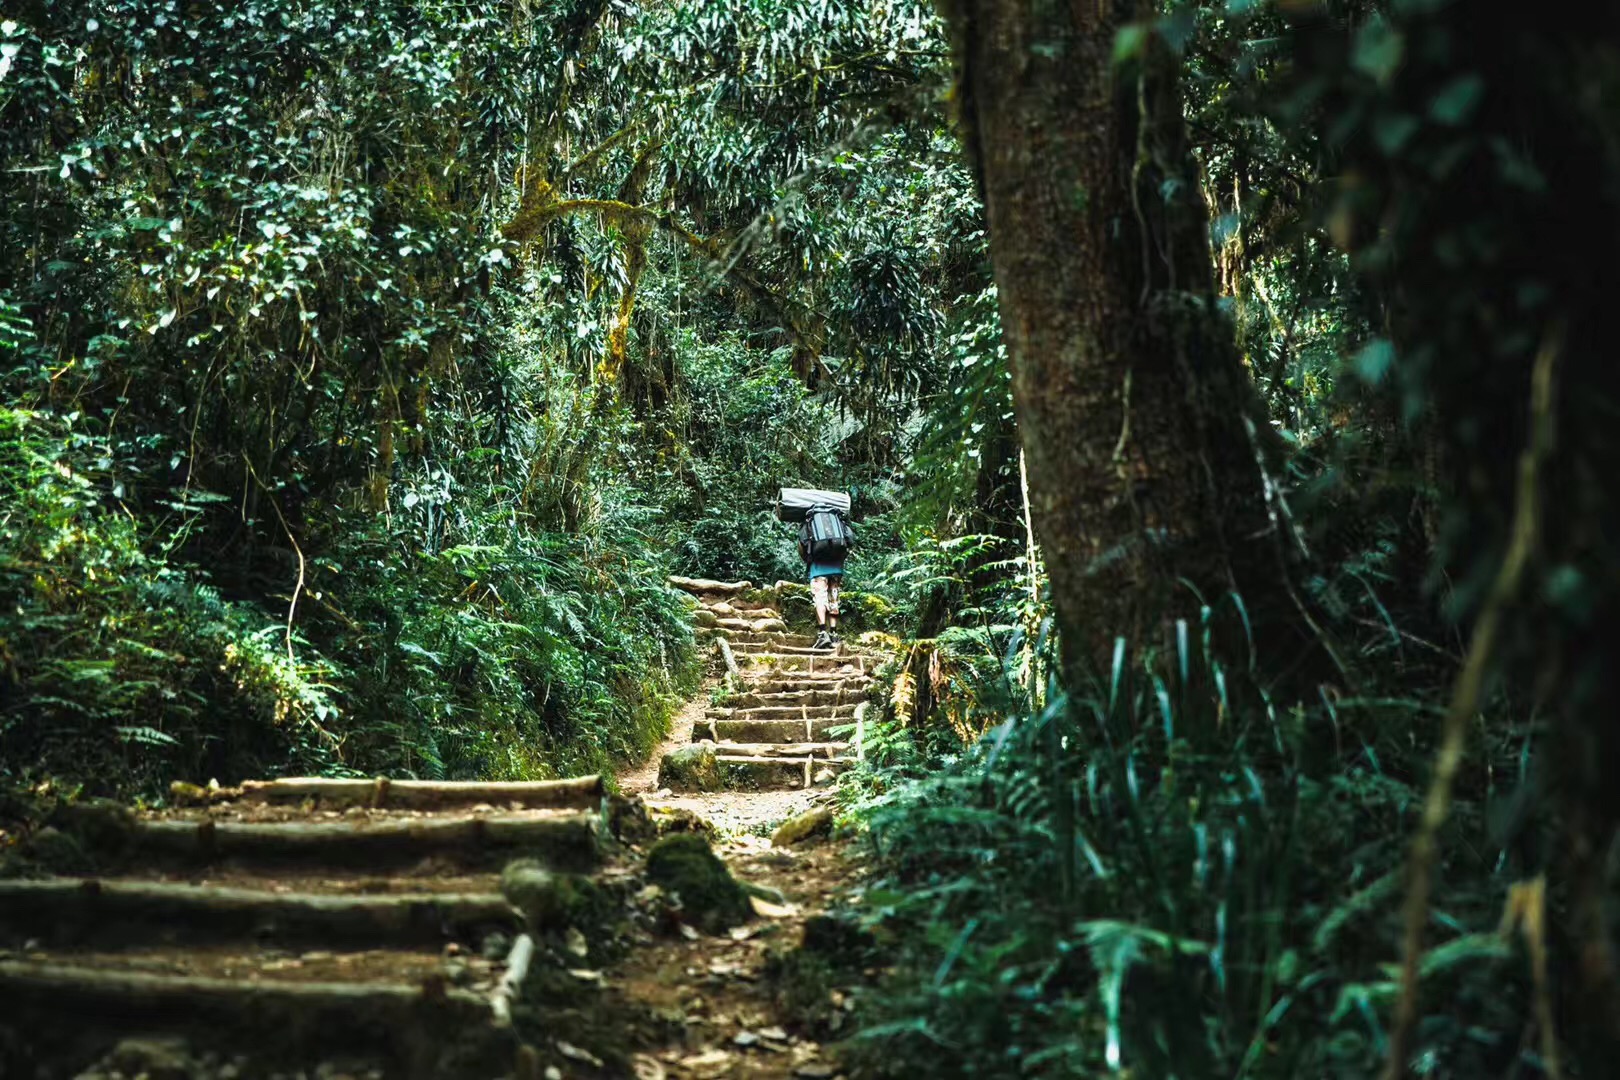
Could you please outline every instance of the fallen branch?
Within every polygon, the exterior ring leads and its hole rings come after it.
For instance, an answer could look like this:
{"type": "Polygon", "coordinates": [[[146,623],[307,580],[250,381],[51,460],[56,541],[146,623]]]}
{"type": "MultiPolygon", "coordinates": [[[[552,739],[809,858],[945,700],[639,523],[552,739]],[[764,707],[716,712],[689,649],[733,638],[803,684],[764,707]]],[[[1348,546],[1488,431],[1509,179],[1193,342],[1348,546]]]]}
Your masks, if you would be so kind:
{"type": "Polygon", "coordinates": [[[490,1010],[496,1025],[505,1026],[511,1024],[511,1008],[521,995],[521,989],[526,979],[535,949],[534,941],[530,934],[524,933],[516,937],[507,959],[505,972],[493,992],[490,1001],[490,1010]]]}

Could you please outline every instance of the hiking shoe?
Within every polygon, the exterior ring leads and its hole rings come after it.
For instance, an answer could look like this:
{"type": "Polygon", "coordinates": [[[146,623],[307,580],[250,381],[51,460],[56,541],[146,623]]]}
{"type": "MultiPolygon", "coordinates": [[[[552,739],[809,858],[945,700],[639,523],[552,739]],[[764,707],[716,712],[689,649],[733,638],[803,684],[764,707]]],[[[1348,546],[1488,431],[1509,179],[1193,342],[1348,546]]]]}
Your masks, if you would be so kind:
{"type": "Polygon", "coordinates": [[[812,646],[815,649],[828,649],[833,647],[834,642],[832,636],[825,630],[821,630],[817,635],[812,646]]]}

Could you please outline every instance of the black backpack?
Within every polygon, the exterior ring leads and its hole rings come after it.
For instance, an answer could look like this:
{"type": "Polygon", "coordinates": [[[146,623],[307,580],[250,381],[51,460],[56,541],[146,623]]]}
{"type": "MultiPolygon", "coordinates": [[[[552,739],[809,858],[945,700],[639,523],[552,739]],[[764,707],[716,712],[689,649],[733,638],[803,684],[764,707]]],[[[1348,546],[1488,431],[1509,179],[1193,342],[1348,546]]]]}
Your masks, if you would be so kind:
{"type": "Polygon", "coordinates": [[[809,561],[824,562],[842,561],[854,543],[854,532],[838,511],[829,507],[817,506],[809,511],[801,525],[799,542],[801,552],[809,561]]]}

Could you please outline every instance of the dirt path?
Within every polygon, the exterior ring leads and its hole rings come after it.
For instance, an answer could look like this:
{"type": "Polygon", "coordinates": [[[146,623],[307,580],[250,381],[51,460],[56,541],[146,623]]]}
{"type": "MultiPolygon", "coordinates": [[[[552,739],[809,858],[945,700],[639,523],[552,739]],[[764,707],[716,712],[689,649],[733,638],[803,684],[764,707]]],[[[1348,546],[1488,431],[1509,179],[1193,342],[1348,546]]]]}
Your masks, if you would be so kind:
{"type": "MultiPolygon", "coordinates": [[[[722,936],[680,934],[641,945],[605,976],[619,987],[627,1010],[662,1019],[663,1036],[633,1059],[637,1080],[719,1080],[723,1078],[824,1078],[842,1075],[803,1021],[806,1010],[832,1018],[848,1004],[847,992],[826,987],[824,1002],[806,1003],[783,961],[803,940],[805,921],[831,907],[859,877],[859,868],[844,844],[830,840],[779,849],[764,835],[782,822],[832,800],[827,789],[744,791],[680,794],[659,788],[655,763],[624,774],[619,781],[626,795],[640,795],[651,810],[692,813],[714,827],[714,848],[739,879],[780,892],[787,904],[758,904],[759,918],[722,936]]],[[[708,687],[679,714],[669,741],[659,754],[691,743],[691,725],[704,714],[708,687]]]]}
{"type": "MultiPolygon", "coordinates": [[[[664,756],[694,745],[694,727],[746,724],[744,712],[710,704],[727,689],[744,702],[753,690],[789,691],[759,698],[753,705],[782,705],[798,695],[812,702],[816,661],[836,668],[837,658],[810,657],[804,640],[786,632],[770,599],[735,587],[689,581],[685,586],[712,617],[699,623],[713,636],[728,635],[738,659],[775,657],[806,660],[803,690],[773,662],[734,677],[729,687],[716,675],[676,716],[669,739],[648,764],[618,777],[625,795],[641,798],[655,816],[694,816],[712,827],[714,849],[740,880],[771,890],[785,902],[755,904],[760,917],[723,935],[704,935],[688,930],[645,942],[604,975],[618,987],[625,1013],[660,1019],[649,1046],[633,1059],[637,1079],[714,1080],[721,1078],[824,1078],[842,1075],[820,1040],[841,1033],[850,999],[847,988],[827,984],[796,962],[807,923],[818,918],[854,888],[861,875],[854,853],[841,841],[823,838],[778,846],[768,837],[779,824],[835,802],[830,784],[799,783],[774,777],[763,785],[743,780],[743,790],[673,792],[660,784],[659,765],[664,756]]],[[[804,733],[813,730],[812,707],[836,720],[839,706],[795,706],[791,709],[763,709],[757,715],[773,717],[796,710],[804,716],[804,733]]],[[[740,760],[768,752],[768,744],[750,743],[731,752],[740,760]]],[[[779,721],[763,720],[745,731],[766,730],[779,721]]]]}

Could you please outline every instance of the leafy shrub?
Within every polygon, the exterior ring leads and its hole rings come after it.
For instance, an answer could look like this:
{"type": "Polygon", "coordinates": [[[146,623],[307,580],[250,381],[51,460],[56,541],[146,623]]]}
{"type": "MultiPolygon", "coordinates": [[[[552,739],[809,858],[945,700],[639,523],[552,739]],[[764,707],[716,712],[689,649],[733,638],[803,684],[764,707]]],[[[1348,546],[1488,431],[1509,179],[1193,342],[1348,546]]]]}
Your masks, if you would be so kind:
{"type": "Polygon", "coordinates": [[[111,495],[109,444],[60,417],[0,408],[0,595],[7,599],[0,613],[0,770],[12,782],[53,775],[100,790],[152,787],[171,776],[236,776],[270,760],[304,770],[321,770],[336,761],[338,710],[333,700],[333,666],[309,655],[284,626],[250,605],[225,602],[197,571],[148,551],[139,526],[111,495]]]}
{"type": "MultiPolygon", "coordinates": [[[[861,901],[865,919],[895,944],[896,974],[865,1001],[861,1033],[850,1046],[859,1075],[1056,1076],[1127,1070],[1134,1076],[1361,1077],[1377,1070],[1396,983],[1393,969],[1378,962],[1398,955],[1402,832],[1418,797],[1406,779],[1384,773],[1377,747],[1410,726],[1413,707],[1394,702],[1284,707],[1273,702],[1245,665],[1227,666],[1213,648],[1213,618],[1184,632],[1175,656],[1117,657],[1113,671],[1067,698],[1051,685],[1044,709],[1030,701],[943,769],[872,796],[862,806],[880,878],[861,901]]],[[[1503,868],[1483,851],[1453,859],[1440,909],[1452,936],[1425,959],[1432,1008],[1419,1051],[1432,1076],[1498,1075],[1521,1053],[1515,1029],[1527,1001],[1526,966],[1493,931],[1503,868]]],[[[1469,801],[1457,813],[1465,827],[1482,827],[1479,804],[1469,801]]],[[[1493,748],[1501,768],[1512,760],[1504,744],[1493,748]]]]}

